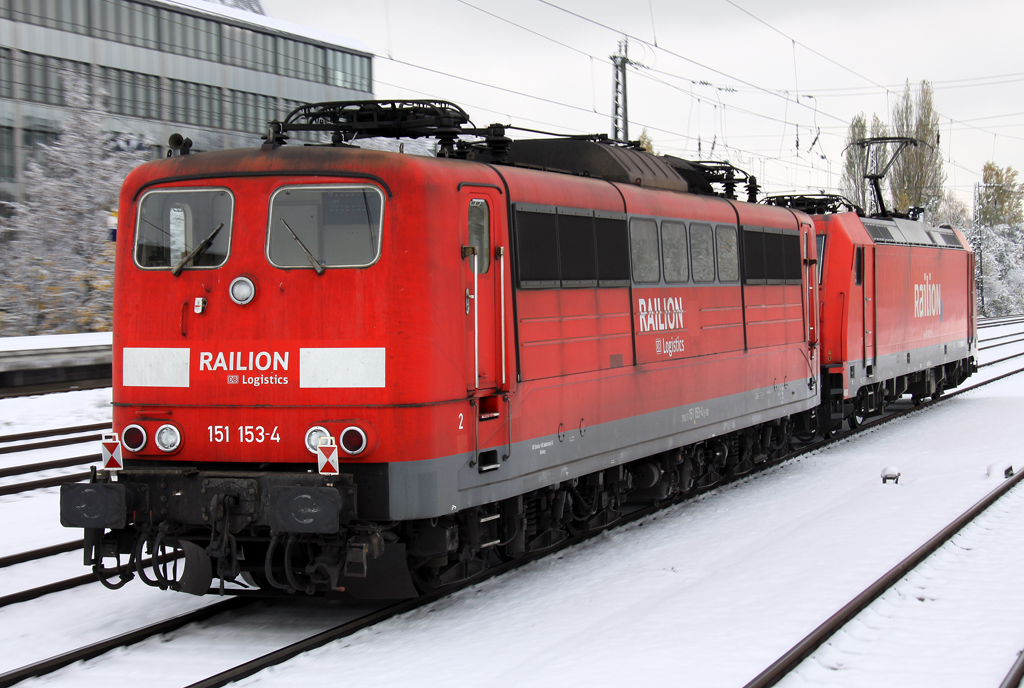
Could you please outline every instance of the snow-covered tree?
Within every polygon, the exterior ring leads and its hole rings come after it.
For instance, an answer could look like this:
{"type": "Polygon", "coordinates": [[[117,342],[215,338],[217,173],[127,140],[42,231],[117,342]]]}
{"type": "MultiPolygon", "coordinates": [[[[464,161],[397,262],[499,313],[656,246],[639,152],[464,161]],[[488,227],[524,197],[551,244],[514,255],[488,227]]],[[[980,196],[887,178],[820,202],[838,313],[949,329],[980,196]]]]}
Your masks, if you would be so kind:
{"type": "Polygon", "coordinates": [[[129,171],[151,156],[144,152],[127,153],[116,151],[119,135],[113,135],[103,129],[102,91],[91,95],[88,80],[68,70],[61,75],[67,112],[56,142],[42,150],[41,163],[29,160],[25,176],[25,201],[14,205],[14,213],[3,225],[5,259],[0,268],[0,334],[7,336],[107,330],[111,327],[114,245],[109,239],[107,220],[111,211],[116,210],[120,185],[129,171]]]}
{"type": "Polygon", "coordinates": [[[963,230],[971,226],[972,221],[970,210],[966,204],[957,197],[955,192],[951,189],[945,191],[930,219],[932,223],[938,226],[944,225],[963,230]]]}
{"type": "Polygon", "coordinates": [[[966,233],[977,255],[977,279],[979,291],[979,310],[984,316],[999,316],[1024,312],[1024,184],[1016,183],[1017,171],[1011,167],[1001,168],[990,161],[984,167],[976,214],[977,223],[966,233]]]}

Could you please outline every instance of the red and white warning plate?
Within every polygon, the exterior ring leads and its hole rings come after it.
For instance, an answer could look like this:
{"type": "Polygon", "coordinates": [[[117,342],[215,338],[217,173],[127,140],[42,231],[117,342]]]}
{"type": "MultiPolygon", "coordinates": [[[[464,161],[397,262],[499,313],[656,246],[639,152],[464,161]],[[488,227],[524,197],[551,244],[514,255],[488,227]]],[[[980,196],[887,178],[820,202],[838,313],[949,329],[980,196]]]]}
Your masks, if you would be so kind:
{"type": "Polygon", "coordinates": [[[123,463],[121,446],[117,432],[103,434],[101,440],[101,464],[103,469],[112,470],[119,470],[123,468],[123,463]]]}
{"type": "Polygon", "coordinates": [[[339,472],[338,455],[338,449],[334,438],[329,436],[320,438],[317,453],[319,473],[326,475],[337,475],[339,472]]]}

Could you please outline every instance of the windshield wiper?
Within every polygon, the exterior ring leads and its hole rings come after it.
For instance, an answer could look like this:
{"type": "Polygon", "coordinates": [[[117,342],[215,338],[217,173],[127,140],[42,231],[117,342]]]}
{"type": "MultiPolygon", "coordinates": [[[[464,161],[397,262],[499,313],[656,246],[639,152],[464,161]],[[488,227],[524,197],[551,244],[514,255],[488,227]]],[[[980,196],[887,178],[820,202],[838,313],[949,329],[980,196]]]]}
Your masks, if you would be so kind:
{"type": "Polygon", "coordinates": [[[185,256],[172,268],[171,273],[175,277],[179,276],[185,264],[192,260],[204,251],[211,243],[222,227],[224,223],[220,223],[211,233],[211,234],[185,256]]]}
{"type": "Polygon", "coordinates": [[[291,234],[294,239],[302,250],[310,263],[314,268],[318,276],[322,275],[325,271],[324,266],[315,258],[293,230],[282,217],[281,221],[291,234]]]}

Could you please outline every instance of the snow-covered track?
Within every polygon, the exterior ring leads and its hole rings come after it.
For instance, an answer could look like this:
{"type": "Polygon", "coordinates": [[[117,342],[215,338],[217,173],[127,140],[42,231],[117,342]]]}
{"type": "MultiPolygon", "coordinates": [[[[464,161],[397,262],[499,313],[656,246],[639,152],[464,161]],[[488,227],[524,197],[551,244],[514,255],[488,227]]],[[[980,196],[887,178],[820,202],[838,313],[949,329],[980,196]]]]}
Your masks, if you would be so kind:
{"type": "MultiPolygon", "coordinates": [[[[774,685],[793,670],[869,605],[906,576],[913,569],[919,565],[948,540],[958,533],[1007,493],[1024,478],[1024,471],[1013,474],[1011,468],[1006,480],[887,572],[821,624],[755,678],[746,684],[744,688],[767,688],[774,685]]],[[[1024,367],[950,393],[925,405],[936,404],[975,388],[1024,372],[1024,367]]],[[[842,438],[917,411],[919,408],[911,408],[877,420],[849,433],[845,433],[842,438]]],[[[831,439],[806,448],[800,454],[836,440],[831,439]]],[[[1020,676],[1016,682],[1003,685],[1017,687],[1020,682],[1020,676]]],[[[1019,669],[1024,677],[1024,665],[1019,669]]]]}
{"type": "MultiPolygon", "coordinates": [[[[948,540],[962,530],[1024,478],[1024,470],[1008,478],[1004,482],[877,580],[804,638],[784,655],[747,684],[744,688],[768,688],[778,682],[871,603],[889,589],[948,540]]],[[[1009,685],[1017,686],[1019,682],[1009,685]]]]}
{"type": "MultiPolygon", "coordinates": [[[[33,588],[23,590],[5,595],[0,597],[0,608],[10,605],[35,599],[84,585],[100,582],[94,572],[57,581],[33,588]]],[[[132,561],[119,566],[114,570],[108,571],[107,575],[112,577],[119,574],[133,572],[139,567],[144,568],[152,566],[152,559],[144,559],[138,565],[132,561]]]]}
{"type": "Polygon", "coordinates": [[[1005,335],[1004,337],[1000,337],[984,340],[985,342],[994,341],[998,339],[1003,339],[1012,336],[1018,338],[991,344],[987,344],[979,346],[979,350],[985,350],[1022,342],[1024,341],[1024,337],[1020,337],[1021,333],[1015,333],[1011,335],[1005,335]]]}
{"type": "Polygon", "coordinates": [[[91,424],[59,428],[54,428],[30,432],[4,435],[0,435],[0,444],[19,442],[30,440],[48,438],[107,429],[111,428],[111,422],[104,422],[91,424]]]}
{"type": "Polygon", "coordinates": [[[204,621],[224,612],[238,609],[254,602],[251,598],[233,597],[181,615],[168,619],[68,652],[8,672],[0,675],[0,688],[6,688],[27,679],[47,674],[76,662],[94,658],[115,649],[128,646],[158,635],[171,632],[190,624],[204,621]]]}
{"type": "Polygon", "coordinates": [[[33,550],[0,557],[0,568],[2,568],[45,558],[59,554],[80,550],[84,547],[84,540],[77,540],[44,547],[33,550]]]}
{"type": "MultiPolygon", "coordinates": [[[[91,424],[0,436],[0,455],[17,460],[17,455],[24,454],[29,458],[33,452],[60,447],[71,447],[84,444],[94,445],[103,435],[94,431],[108,429],[112,426],[108,423],[91,424]]],[[[42,461],[28,461],[22,464],[0,466],[0,479],[12,477],[46,473],[54,470],[97,463],[101,460],[98,452],[42,461]]],[[[37,479],[0,485],[0,496],[40,489],[83,480],[90,476],[89,471],[70,474],[44,476],[37,479]]]]}
{"type": "Polygon", "coordinates": [[[978,323],[978,328],[980,329],[992,327],[996,327],[1011,324],[1024,323],[1024,315],[1013,315],[1009,316],[984,318],[979,318],[978,323]]]}

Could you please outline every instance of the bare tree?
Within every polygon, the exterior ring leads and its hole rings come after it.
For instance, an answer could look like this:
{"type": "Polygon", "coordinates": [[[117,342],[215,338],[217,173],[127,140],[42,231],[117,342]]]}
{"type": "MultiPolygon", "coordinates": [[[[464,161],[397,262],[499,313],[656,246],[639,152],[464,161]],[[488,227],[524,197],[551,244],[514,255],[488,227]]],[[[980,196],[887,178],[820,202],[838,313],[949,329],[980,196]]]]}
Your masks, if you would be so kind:
{"type": "Polygon", "coordinates": [[[938,115],[933,108],[933,92],[930,82],[923,80],[915,100],[908,81],[902,96],[893,108],[892,119],[894,135],[919,139],[925,144],[906,149],[895,163],[889,175],[892,207],[899,212],[907,212],[910,207],[920,207],[933,214],[942,199],[945,176],[941,152],[938,147],[939,139],[938,115]]]}
{"type": "Polygon", "coordinates": [[[855,144],[867,137],[867,123],[864,113],[860,113],[854,117],[849,126],[844,153],[844,166],[840,184],[840,190],[843,195],[855,204],[864,209],[868,208],[871,191],[866,179],[866,175],[868,171],[868,150],[855,144]]]}
{"type": "Polygon", "coordinates": [[[103,130],[104,112],[97,104],[105,94],[97,91],[95,104],[86,79],[69,71],[61,75],[67,112],[56,142],[42,151],[42,164],[30,160],[25,175],[26,202],[15,205],[14,213],[5,226],[7,238],[3,271],[0,277],[0,335],[21,335],[108,330],[111,324],[114,251],[106,221],[111,211],[116,209],[121,182],[130,170],[150,156],[145,152],[126,153],[114,151],[118,138],[103,130]]]}

